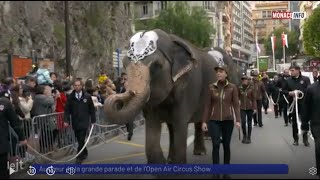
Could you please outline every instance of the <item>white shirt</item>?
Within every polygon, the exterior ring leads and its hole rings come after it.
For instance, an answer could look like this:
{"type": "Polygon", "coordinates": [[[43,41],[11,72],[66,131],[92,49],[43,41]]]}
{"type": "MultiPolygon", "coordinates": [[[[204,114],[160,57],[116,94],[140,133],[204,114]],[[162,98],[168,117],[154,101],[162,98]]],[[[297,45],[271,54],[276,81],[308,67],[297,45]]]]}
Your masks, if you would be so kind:
{"type": "Polygon", "coordinates": [[[82,96],[82,91],[78,92],[80,93],[76,92],[75,91],[75,96],[79,101],[82,96]]]}

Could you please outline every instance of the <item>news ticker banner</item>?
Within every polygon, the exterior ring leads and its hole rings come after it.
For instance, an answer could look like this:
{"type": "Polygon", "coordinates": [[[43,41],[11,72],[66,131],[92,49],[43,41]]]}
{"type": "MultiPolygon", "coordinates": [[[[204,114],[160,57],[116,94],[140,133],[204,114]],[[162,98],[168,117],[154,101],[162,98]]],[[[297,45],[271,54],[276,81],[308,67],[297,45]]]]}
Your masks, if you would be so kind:
{"type": "Polygon", "coordinates": [[[29,175],[42,174],[52,175],[57,174],[67,174],[71,175],[78,174],[288,174],[288,165],[284,164],[239,164],[223,165],[201,164],[37,164],[30,166],[27,172],[29,175]]]}

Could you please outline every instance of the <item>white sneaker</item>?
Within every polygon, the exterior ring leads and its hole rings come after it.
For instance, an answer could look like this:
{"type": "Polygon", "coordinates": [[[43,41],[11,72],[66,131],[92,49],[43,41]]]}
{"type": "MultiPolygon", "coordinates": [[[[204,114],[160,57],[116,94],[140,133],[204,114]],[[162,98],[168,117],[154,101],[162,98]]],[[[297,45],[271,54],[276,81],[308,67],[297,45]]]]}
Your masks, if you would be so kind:
{"type": "Polygon", "coordinates": [[[38,139],[39,138],[38,134],[35,134],[35,138],[38,139]]]}

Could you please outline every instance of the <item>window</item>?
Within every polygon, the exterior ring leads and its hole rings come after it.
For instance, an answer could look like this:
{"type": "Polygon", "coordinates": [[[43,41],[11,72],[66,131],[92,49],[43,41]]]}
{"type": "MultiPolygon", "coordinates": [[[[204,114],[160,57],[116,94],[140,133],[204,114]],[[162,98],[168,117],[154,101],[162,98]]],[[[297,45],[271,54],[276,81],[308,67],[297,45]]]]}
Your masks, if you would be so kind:
{"type": "Polygon", "coordinates": [[[273,31],[275,31],[275,29],[277,28],[273,27],[273,31]]]}
{"type": "Polygon", "coordinates": [[[166,9],[167,5],[167,1],[161,1],[161,10],[166,9]]]}
{"type": "Polygon", "coordinates": [[[203,1],[203,5],[204,9],[208,9],[207,10],[211,9],[211,1],[203,1]]]}
{"type": "Polygon", "coordinates": [[[125,15],[129,16],[130,14],[130,3],[124,3],[124,7],[125,15]]]}
{"type": "Polygon", "coordinates": [[[267,12],[266,11],[262,11],[262,17],[265,18],[267,17],[267,12]]]}
{"type": "Polygon", "coordinates": [[[148,13],[148,4],[144,4],[143,7],[143,15],[147,15],[148,13]]]}
{"type": "Polygon", "coordinates": [[[270,11],[267,12],[267,17],[271,18],[272,16],[272,12],[270,11]]]}

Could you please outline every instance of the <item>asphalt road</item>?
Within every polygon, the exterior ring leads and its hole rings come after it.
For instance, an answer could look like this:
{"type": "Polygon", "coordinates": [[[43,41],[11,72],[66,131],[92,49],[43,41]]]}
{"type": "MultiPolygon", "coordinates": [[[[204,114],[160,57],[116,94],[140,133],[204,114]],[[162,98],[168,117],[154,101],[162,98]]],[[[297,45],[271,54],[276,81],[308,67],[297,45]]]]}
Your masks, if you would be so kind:
{"type": "MultiPolygon", "coordinates": [[[[289,164],[289,174],[283,175],[230,175],[234,179],[254,178],[265,179],[276,179],[274,178],[286,179],[290,178],[295,179],[317,179],[317,177],[309,174],[309,168],[314,167],[315,163],[314,141],[309,137],[310,147],[305,147],[302,142],[302,136],[300,136],[300,146],[293,146],[292,130],[291,126],[285,127],[283,119],[281,117],[277,119],[274,118],[273,112],[269,112],[267,115],[263,115],[263,127],[254,127],[252,133],[252,144],[242,144],[238,136],[238,130],[234,128],[231,146],[231,164],[289,164]]],[[[145,134],[144,125],[135,129],[132,141],[127,141],[125,136],[119,136],[112,141],[89,150],[89,157],[83,164],[143,164],[147,162],[144,151],[145,134]]],[[[206,179],[213,177],[210,175],[184,175],[164,176],[142,175],[55,175],[51,176],[45,175],[38,175],[30,176],[26,174],[17,175],[13,174],[11,179],[18,178],[22,178],[26,179],[30,178],[41,179],[61,178],[62,177],[69,179],[80,178],[89,178],[93,179],[102,178],[116,178],[145,179],[150,178],[154,179],[165,178],[182,178],[187,179],[191,178],[206,179]]],[[[193,125],[189,125],[188,150],[188,156],[187,158],[188,164],[210,164],[212,147],[211,140],[206,140],[207,155],[197,156],[193,156],[193,146],[194,132],[193,125]]],[[[169,135],[165,125],[164,125],[161,142],[165,156],[166,158],[169,142],[169,135]]],[[[220,153],[222,163],[223,161],[223,149],[221,145],[220,153]]]]}

